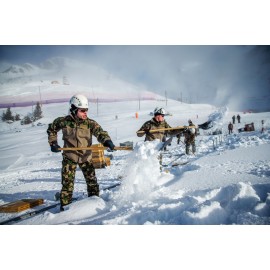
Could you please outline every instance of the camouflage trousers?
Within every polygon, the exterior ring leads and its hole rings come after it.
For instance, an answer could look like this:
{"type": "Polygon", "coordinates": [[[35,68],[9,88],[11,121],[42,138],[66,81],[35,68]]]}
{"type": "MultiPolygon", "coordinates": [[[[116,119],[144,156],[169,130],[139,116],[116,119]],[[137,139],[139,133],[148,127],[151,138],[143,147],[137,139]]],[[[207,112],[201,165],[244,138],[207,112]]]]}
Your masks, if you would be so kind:
{"type": "Polygon", "coordinates": [[[196,151],[196,147],[195,142],[190,142],[192,143],[187,142],[186,145],[186,154],[189,155],[190,153],[190,147],[192,147],[192,152],[194,155],[196,151]]]}
{"type": "Polygon", "coordinates": [[[62,206],[71,203],[74,188],[74,184],[75,176],[77,165],[79,165],[80,169],[81,169],[84,176],[86,182],[88,195],[89,197],[94,195],[99,196],[99,187],[95,173],[95,169],[92,162],[87,162],[79,164],[72,161],[65,157],[64,156],[62,163],[62,187],[60,195],[60,201],[62,206]]]}

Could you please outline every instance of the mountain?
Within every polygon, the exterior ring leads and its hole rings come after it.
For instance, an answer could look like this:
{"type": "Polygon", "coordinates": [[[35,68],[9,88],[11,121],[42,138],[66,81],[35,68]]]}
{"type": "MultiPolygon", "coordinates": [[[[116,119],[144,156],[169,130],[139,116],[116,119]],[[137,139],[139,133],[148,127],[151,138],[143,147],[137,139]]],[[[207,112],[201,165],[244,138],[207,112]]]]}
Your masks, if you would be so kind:
{"type": "Polygon", "coordinates": [[[10,75],[16,75],[20,76],[27,75],[32,75],[37,73],[38,71],[39,73],[39,67],[36,66],[29,63],[26,63],[22,65],[13,65],[9,67],[9,68],[2,72],[2,73],[10,75]]]}
{"type": "Polygon", "coordinates": [[[54,99],[69,99],[74,93],[84,93],[89,99],[110,100],[133,99],[147,99],[156,98],[155,94],[142,87],[130,83],[115,76],[103,69],[90,63],[84,63],[71,59],[60,57],[55,57],[46,60],[38,65],[34,65],[30,63],[26,63],[22,65],[13,65],[6,69],[0,73],[0,96],[2,104],[25,102],[47,101],[54,99]]]}

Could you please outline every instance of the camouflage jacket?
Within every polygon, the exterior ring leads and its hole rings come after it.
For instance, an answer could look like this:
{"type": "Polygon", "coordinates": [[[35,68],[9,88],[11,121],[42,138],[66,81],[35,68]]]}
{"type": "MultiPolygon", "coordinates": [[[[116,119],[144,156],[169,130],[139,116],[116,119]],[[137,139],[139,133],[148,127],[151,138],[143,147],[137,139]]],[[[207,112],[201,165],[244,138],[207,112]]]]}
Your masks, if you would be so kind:
{"type": "MultiPolygon", "coordinates": [[[[96,137],[99,142],[103,144],[106,140],[111,140],[107,132],[103,130],[99,124],[95,121],[91,119],[87,118],[86,120],[74,119],[71,115],[67,115],[69,116],[56,118],[48,127],[47,131],[49,144],[51,145],[52,142],[57,141],[57,134],[61,129],[63,134],[62,138],[64,142],[64,147],[87,147],[92,145],[92,134],[96,137]]],[[[63,155],[75,162],[79,163],[83,163],[92,159],[92,154],[90,150],[79,150],[77,151],[64,151],[63,155]]]]}
{"type": "MultiPolygon", "coordinates": [[[[197,131],[195,127],[195,133],[191,133],[189,129],[187,129],[184,133],[185,140],[183,141],[187,144],[193,144],[195,143],[195,139],[197,135],[197,131]]],[[[194,125],[192,122],[188,125],[190,126],[194,126],[194,125]]]]}
{"type": "MultiPolygon", "coordinates": [[[[144,131],[152,129],[156,129],[171,128],[170,126],[165,120],[161,122],[156,121],[155,118],[152,118],[152,119],[144,123],[140,129],[137,131],[144,131]]],[[[137,137],[141,137],[145,135],[145,141],[152,141],[156,139],[158,139],[163,142],[167,134],[171,134],[173,132],[167,131],[157,131],[159,132],[149,133],[137,133],[137,137]]]]}
{"type": "Polygon", "coordinates": [[[183,141],[187,144],[194,144],[195,142],[195,140],[196,134],[192,134],[188,129],[188,131],[184,133],[185,140],[183,141]]]}

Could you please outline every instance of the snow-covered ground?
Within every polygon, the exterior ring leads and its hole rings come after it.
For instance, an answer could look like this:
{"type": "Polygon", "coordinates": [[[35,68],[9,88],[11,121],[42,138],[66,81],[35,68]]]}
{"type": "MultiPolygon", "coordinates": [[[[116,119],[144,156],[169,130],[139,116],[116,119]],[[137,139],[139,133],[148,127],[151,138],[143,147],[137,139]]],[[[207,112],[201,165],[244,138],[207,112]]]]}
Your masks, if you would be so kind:
{"type": "MultiPolygon", "coordinates": [[[[270,113],[244,114],[240,112],[232,112],[225,108],[218,109],[208,105],[191,105],[169,100],[167,106],[164,101],[150,101],[102,104],[91,104],[89,116],[101,124],[104,129],[108,131],[116,145],[126,141],[134,141],[134,151],[117,151],[105,154],[112,155],[110,168],[96,170],[100,187],[104,188],[117,183],[122,185],[111,190],[101,191],[101,197],[87,198],[85,181],[79,168],[76,175],[74,197],[82,198],[67,207],[66,211],[60,213],[57,207],[35,216],[14,224],[19,225],[40,225],[38,226],[1,226],[1,241],[4,245],[5,254],[12,254],[20,247],[24,249],[26,243],[35,243],[27,246],[33,257],[43,258],[39,251],[48,252],[57,260],[62,260],[63,254],[58,251],[72,244],[72,251],[78,259],[71,260],[69,267],[73,269],[78,265],[89,265],[93,259],[95,264],[108,267],[120,265],[135,269],[144,265],[144,268],[172,268],[183,265],[198,268],[202,265],[208,265],[207,269],[236,267],[240,268],[245,265],[251,269],[263,264],[268,256],[267,241],[269,233],[269,226],[201,226],[210,224],[215,225],[251,224],[270,225],[270,113]],[[209,135],[209,130],[203,132],[196,138],[197,152],[195,156],[180,156],[184,151],[184,146],[175,139],[163,154],[163,169],[160,173],[157,155],[160,142],[143,143],[143,138],[137,138],[136,132],[144,122],[152,117],[148,114],[157,106],[163,106],[172,114],[165,119],[171,126],[186,125],[189,118],[197,125],[206,122],[210,116],[218,128],[223,128],[223,135],[209,135]],[[232,116],[238,113],[242,116],[241,124],[235,124],[235,133],[228,135],[227,126],[232,116]],[[256,130],[252,132],[238,133],[236,129],[254,121],[256,130]],[[101,225],[105,226],[41,226],[50,224],[101,225]],[[266,132],[260,132],[262,118],[266,123],[266,132]],[[95,258],[89,259],[89,249],[95,253],[95,258]],[[162,226],[128,226],[130,225],[164,225],[162,226]],[[173,225],[201,225],[199,226],[171,226],[173,225]],[[185,165],[172,166],[188,161],[185,165]],[[137,111],[140,118],[134,118],[137,111]],[[164,254],[170,259],[163,260],[164,254]],[[257,257],[254,249],[260,253],[257,257]],[[116,224],[123,226],[109,226],[116,224]]],[[[68,104],[51,104],[42,106],[44,117],[40,121],[42,126],[20,125],[19,121],[12,124],[0,123],[0,205],[25,198],[43,198],[46,206],[55,203],[54,195],[61,187],[61,154],[52,153],[48,145],[46,132],[47,126],[54,118],[67,114],[68,104]]],[[[16,251],[18,260],[29,269],[29,262],[20,251],[16,251]]],[[[31,107],[11,109],[23,116],[32,111],[31,107]]],[[[18,214],[0,213],[0,223],[18,214]]],[[[49,268],[48,262],[44,262],[44,270],[49,268]]],[[[58,144],[62,145],[60,133],[58,144]]],[[[44,206],[39,206],[34,209],[39,209],[44,206]]],[[[28,210],[22,213],[32,212],[28,210]]]]}
{"type": "MultiPolygon", "coordinates": [[[[145,142],[136,136],[136,132],[146,120],[152,117],[148,114],[157,106],[165,106],[164,101],[141,101],[138,109],[138,102],[99,104],[99,109],[95,108],[96,104],[91,104],[89,115],[100,123],[104,129],[108,131],[116,145],[126,141],[134,141],[134,151],[116,151],[112,153],[105,153],[112,156],[110,167],[96,170],[101,189],[117,183],[122,185],[111,190],[101,191],[101,197],[86,198],[86,187],[81,170],[77,171],[74,196],[82,199],[67,206],[67,211],[59,213],[58,207],[44,213],[17,223],[24,224],[150,224],[270,224],[270,140],[269,125],[270,113],[246,114],[240,113],[242,117],[240,124],[235,124],[235,132],[231,135],[227,135],[227,126],[235,112],[231,112],[226,108],[218,109],[208,105],[190,105],[170,100],[166,108],[173,115],[165,117],[170,126],[187,125],[187,121],[190,117],[196,125],[211,119],[218,128],[223,128],[223,135],[208,135],[209,131],[202,131],[196,140],[197,152],[195,156],[180,156],[185,150],[182,142],[178,145],[175,138],[166,151],[162,153],[164,167],[160,173],[158,154],[159,142],[145,142]],[[254,121],[256,130],[252,132],[238,133],[236,129],[254,121]],[[265,120],[267,129],[264,133],[260,133],[260,122],[263,118],[265,120]],[[139,119],[134,118],[138,110],[139,119]]],[[[44,118],[41,119],[42,126],[21,126],[18,122],[11,124],[1,123],[0,191],[2,204],[25,198],[44,198],[46,206],[54,203],[54,195],[61,187],[60,173],[62,156],[51,152],[47,142],[46,126],[56,117],[66,114],[68,104],[43,105],[44,118]]],[[[0,213],[0,222],[17,215],[0,213]]],[[[16,108],[16,113],[26,114],[31,108],[16,108]]],[[[58,140],[61,146],[61,134],[58,140]]]]}

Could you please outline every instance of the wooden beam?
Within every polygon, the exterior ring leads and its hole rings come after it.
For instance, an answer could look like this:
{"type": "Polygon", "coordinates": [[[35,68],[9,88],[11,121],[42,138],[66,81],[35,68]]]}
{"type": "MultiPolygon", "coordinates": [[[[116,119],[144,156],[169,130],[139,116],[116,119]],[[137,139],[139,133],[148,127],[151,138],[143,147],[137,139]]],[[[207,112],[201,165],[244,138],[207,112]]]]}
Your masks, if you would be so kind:
{"type": "MultiPolygon", "coordinates": [[[[154,129],[150,129],[149,132],[152,133],[163,131],[168,131],[179,130],[183,130],[187,128],[196,128],[196,126],[176,126],[178,127],[166,128],[154,129]]],[[[142,130],[143,131],[137,131],[137,134],[141,134],[146,132],[142,130]]]]}

